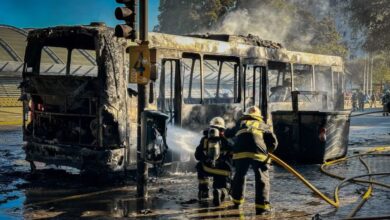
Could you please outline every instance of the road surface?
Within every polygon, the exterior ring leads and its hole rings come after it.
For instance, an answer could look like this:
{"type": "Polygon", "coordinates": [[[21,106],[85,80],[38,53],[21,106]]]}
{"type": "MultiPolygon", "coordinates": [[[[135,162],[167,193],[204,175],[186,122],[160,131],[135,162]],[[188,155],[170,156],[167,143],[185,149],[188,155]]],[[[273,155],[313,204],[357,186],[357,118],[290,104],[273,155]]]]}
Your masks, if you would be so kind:
{"type": "MultiPolygon", "coordinates": [[[[250,173],[247,183],[246,202],[241,210],[232,210],[228,208],[232,203],[227,201],[220,207],[214,207],[209,203],[198,203],[197,198],[197,180],[195,172],[173,172],[162,178],[150,178],[150,187],[149,198],[145,200],[135,199],[135,184],[132,180],[103,182],[78,175],[75,170],[59,171],[49,167],[33,176],[29,174],[29,165],[23,159],[21,127],[2,127],[0,129],[0,219],[17,219],[26,218],[30,219],[47,218],[91,218],[108,219],[116,217],[147,219],[218,219],[255,218],[254,205],[254,176],[250,173]]],[[[337,210],[316,196],[292,175],[280,167],[273,165],[270,172],[272,189],[271,194],[271,202],[274,210],[272,215],[263,217],[267,219],[338,219],[346,217],[357,204],[367,187],[363,185],[349,184],[340,191],[341,207],[337,210]]],[[[361,152],[375,146],[390,145],[390,117],[385,118],[378,114],[351,118],[349,155],[361,152]]],[[[357,217],[390,215],[390,191],[376,186],[372,197],[357,214],[357,217]]],[[[331,196],[339,180],[328,177],[319,171],[319,165],[294,165],[294,167],[323,192],[331,196]]],[[[346,176],[351,176],[366,172],[358,160],[352,160],[345,164],[334,167],[331,171],[346,176]]],[[[390,162],[387,157],[374,157],[367,159],[374,172],[389,172],[390,162]]],[[[390,184],[390,177],[377,177],[376,180],[390,184]]]]}

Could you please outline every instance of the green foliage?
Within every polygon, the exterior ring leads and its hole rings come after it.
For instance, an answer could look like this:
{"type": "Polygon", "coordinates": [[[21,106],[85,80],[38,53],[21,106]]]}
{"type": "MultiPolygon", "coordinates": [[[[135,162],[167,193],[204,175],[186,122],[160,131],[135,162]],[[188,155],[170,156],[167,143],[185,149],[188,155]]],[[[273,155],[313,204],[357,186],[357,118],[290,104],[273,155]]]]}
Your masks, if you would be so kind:
{"type": "MultiPolygon", "coordinates": [[[[372,68],[373,66],[373,83],[377,85],[384,84],[389,84],[390,82],[390,52],[388,51],[386,52],[382,52],[378,53],[372,57],[373,59],[372,68]]],[[[359,84],[363,84],[363,76],[365,68],[367,64],[367,58],[360,58],[348,62],[346,63],[346,67],[351,74],[352,74],[352,78],[351,79],[355,82],[359,84]]]]}
{"type": "Polygon", "coordinates": [[[384,52],[381,52],[374,56],[373,75],[373,79],[374,83],[390,83],[390,61],[389,56],[390,58],[390,52],[388,51],[384,52]]]}
{"type": "Polygon", "coordinates": [[[363,30],[366,35],[366,39],[364,45],[365,49],[371,52],[387,50],[388,52],[390,49],[390,0],[349,0],[349,3],[347,7],[348,12],[350,12],[351,16],[351,21],[352,27],[356,30],[363,30]]]}
{"type": "Polygon", "coordinates": [[[221,17],[227,13],[232,6],[233,8],[235,1],[233,0],[193,0],[189,1],[185,0],[160,0],[160,5],[159,9],[160,13],[159,17],[159,25],[155,27],[155,31],[160,31],[165,33],[178,34],[192,33],[195,32],[212,27],[218,20],[221,17]]]}
{"type": "Polygon", "coordinates": [[[334,21],[330,17],[325,17],[324,19],[316,23],[316,27],[314,31],[314,36],[310,43],[313,47],[308,51],[317,53],[326,54],[337,55],[345,58],[348,52],[347,47],[342,42],[342,38],[339,33],[336,29],[334,21]]]}

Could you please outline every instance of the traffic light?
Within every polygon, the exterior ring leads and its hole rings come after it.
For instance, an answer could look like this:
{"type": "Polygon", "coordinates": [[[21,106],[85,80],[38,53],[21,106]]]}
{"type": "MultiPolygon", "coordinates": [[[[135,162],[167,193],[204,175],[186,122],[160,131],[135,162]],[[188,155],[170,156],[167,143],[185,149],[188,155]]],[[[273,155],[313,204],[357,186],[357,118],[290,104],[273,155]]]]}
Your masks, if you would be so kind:
{"type": "Polygon", "coordinates": [[[116,26],[115,29],[115,34],[117,37],[121,37],[133,40],[133,42],[136,38],[136,13],[138,0],[116,0],[116,2],[121,4],[125,4],[125,7],[117,7],[115,11],[115,15],[118,20],[124,20],[126,24],[121,24],[116,26]]]}

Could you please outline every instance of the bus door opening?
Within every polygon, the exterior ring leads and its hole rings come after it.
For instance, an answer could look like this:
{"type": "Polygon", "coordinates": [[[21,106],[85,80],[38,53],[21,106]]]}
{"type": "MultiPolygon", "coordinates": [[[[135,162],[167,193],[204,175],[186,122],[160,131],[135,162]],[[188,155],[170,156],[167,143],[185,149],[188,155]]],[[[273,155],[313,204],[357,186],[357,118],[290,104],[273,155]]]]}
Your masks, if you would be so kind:
{"type": "Polygon", "coordinates": [[[180,117],[182,94],[181,95],[182,90],[180,76],[180,60],[176,59],[163,59],[161,65],[161,75],[159,85],[159,91],[158,104],[159,110],[169,116],[168,124],[180,125],[180,117]]]}

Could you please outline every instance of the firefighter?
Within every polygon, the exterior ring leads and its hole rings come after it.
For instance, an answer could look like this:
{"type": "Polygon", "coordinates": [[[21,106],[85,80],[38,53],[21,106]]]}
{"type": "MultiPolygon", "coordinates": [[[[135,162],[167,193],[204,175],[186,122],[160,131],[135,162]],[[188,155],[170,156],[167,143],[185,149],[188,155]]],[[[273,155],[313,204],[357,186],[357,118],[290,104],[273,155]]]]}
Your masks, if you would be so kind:
{"type": "Polygon", "coordinates": [[[268,170],[270,161],[268,156],[268,152],[273,152],[277,146],[277,141],[271,127],[264,122],[259,108],[253,106],[248,109],[238,121],[236,127],[229,129],[225,132],[226,137],[233,137],[234,135],[235,143],[233,149],[233,161],[235,168],[235,173],[232,184],[232,197],[234,205],[233,208],[238,208],[243,203],[246,184],[246,175],[250,166],[252,167],[255,175],[255,180],[256,196],[255,200],[256,206],[256,214],[267,214],[271,212],[269,196],[270,190],[269,174],[268,170]]]}
{"type": "Polygon", "coordinates": [[[357,93],[354,92],[352,95],[352,111],[357,111],[358,109],[358,97],[357,93]]]}
{"type": "Polygon", "coordinates": [[[195,158],[199,161],[196,166],[198,175],[199,187],[198,197],[200,201],[204,200],[209,198],[209,177],[213,177],[213,201],[214,205],[219,206],[229,195],[231,175],[231,145],[225,137],[224,138],[225,124],[224,119],[220,117],[215,117],[210,122],[209,128],[204,131],[204,135],[201,140],[199,145],[196,149],[195,154],[195,158]]]}

